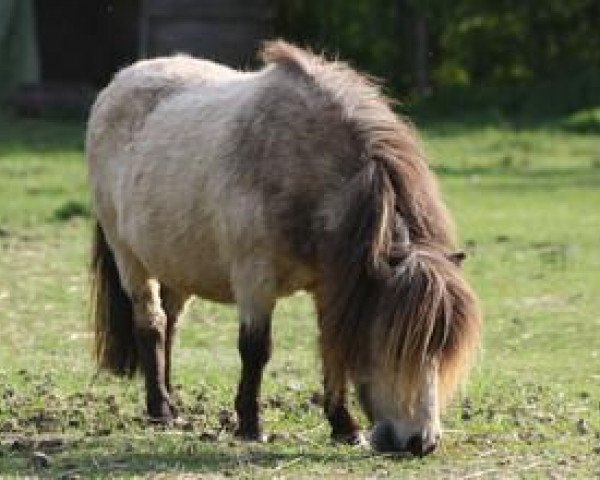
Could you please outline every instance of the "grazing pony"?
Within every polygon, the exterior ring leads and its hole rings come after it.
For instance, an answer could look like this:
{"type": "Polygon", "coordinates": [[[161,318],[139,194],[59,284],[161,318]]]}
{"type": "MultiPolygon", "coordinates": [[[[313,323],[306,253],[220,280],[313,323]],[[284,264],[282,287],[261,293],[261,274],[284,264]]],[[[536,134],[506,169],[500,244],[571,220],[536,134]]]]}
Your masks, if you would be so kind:
{"type": "Polygon", "coordinates": [[[317,310],[324,381],[324,407],[334,438],[355,443],[360,429],[347,408],[347,383],[352,382],[372,427],[370,442],[379,451],[409,451],[419,456],[431,452],[440,440],[440,410],[466,371],[479,340],[481,322],[477,302],[460,269],[463,254],[456,253],[452,225],[413,129],[394,113],[376,85],[341,62],[331,62],[281,41],[267,43],[261,53],[266,66],[257,72],[239,72],[209,61],[180,56],[142,61],[122,70],[97,98],[88,123],[87,160],[97,222],[93,258],[95,321],[95,351],[99,367],[121,375],[132,375],[139,369],[144,374],[148,415],[166,422],[177,415],[171,397],[171,356],[177,319],[191,295],[237,305],[240,319],[239,346],[242,368],[235,406],[238,417],[237,435],[247,439],[261,438],[258,397],[263,369],[271,354],[271,315],[277,299],[303,288],[313,295],[317,310]]]}

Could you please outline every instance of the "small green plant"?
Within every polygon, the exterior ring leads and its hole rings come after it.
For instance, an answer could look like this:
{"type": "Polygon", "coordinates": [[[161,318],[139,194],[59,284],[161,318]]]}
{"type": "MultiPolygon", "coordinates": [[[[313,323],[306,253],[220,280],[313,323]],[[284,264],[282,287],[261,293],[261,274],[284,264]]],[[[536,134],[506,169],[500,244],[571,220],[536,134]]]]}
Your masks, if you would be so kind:
{"type": "Polygon", "coordinates": [[[68,200],[55,210],[53,216],[55,220],[60,221],[67,221],[73,218],[77,217],[90,218],[90,211],[88,206],[79,201],[73,200],[68,200]]]}

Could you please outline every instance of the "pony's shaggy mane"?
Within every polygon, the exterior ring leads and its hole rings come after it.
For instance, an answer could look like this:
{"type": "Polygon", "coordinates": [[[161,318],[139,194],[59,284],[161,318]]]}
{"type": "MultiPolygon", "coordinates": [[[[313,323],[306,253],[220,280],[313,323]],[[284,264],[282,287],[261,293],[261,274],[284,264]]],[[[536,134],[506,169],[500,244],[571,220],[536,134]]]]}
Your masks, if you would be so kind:
{"type": "MultiPolygon", "coordinates": [[[[361,154],[365,159],[379,164],[385,171],[393,188],[396,199],[390,199],[396,208],[386,212],[381,228],[390,231],[386,227],[393,223],[395,209],[402,215],[410,229],[411,242],[433,242],[447,248],[454,248],[454,227],[445,207],[440,201],[437,182],[430,172],[414,128],[407,120],[400,120],[391,108],[392,101],[382,94],[377,84],[370,78],[355,71],[343,62],[326,60],[323,56],[315,55],[280,40],[266,43],[261,53],[263,61],[280,65],[309,79],[326,95],[341,108],[346,122],[350,124],[363,147],[361,154]]],[[[388,250],[390,245],[381,244],[381,249],[388,250]]]]}
{"type": "MultiPolygon", "coordinates": [[[[362,363],[370,360],[367,356],[374,338],[381,339],[386,370],[397,377],[399,388],[415,394],[427,363],[435,358],[439,363],[441,397],[447,399],[468,368],[470,359],[478,344],[481,320],[475,296],[463,278],[461,270],[447,257],[455,248],[454,227],[440,196],[438,184],[430,171],[413,127],[393,113],[390,102],[372,80],[358,73],[342,62],[330,61],[281,41],[266,42],[261,55],[263,60],[304,78],[339,108],[361,146],[361,168],[345,188],[351,193],[335,229],[325,232],[328,241],[323,241],[319,257],[324,289],[317,294],[321,319],[321,347],[323,355],[334,371],[325,373],[337,379],[340,392],[347,376],[355,374],[362,363]]],[[[406,406],[410,408],[413,398],[407,398],[406,406]]]]}

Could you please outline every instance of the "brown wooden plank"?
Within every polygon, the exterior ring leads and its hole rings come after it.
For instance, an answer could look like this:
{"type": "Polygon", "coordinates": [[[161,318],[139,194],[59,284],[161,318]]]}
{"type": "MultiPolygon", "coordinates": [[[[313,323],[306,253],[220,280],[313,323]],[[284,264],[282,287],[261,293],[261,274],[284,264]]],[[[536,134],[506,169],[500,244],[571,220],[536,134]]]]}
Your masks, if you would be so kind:
{"type": "Polygon", "coordinates": [[[224,62],[232,66],[237,67],[255,63],[257,47],[270,31],[270,25],[263,22],[251,22],[238,20],[217,22],[211,21],[168,19],[152,19],[150,23],[148,43],[148,56],[169,55],[175,53],[187,53],[192,55],[224,62]]]}

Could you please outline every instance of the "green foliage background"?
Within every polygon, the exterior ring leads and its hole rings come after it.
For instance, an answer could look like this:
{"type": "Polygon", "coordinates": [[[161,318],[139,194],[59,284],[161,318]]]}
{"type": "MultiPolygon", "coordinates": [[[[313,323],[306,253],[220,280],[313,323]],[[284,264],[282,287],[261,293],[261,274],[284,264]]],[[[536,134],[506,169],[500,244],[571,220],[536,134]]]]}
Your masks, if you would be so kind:
{"type": "MultiPolygon", "coordinates": [[[[301,44],[307,44],[316,49],[339,53],[340,57],[353,59],[358,67],[386,79],[393,90],[403,96],[415,87],[415,55],[416,45],[415,26],[418,19],[424,20],[427,27],[427,69],[433,93],[469,88],[474,89],[537,87],[539,83],[546,85],[550,82],[561,84],[556,93],[570,96],[567,105],[561,104],[558,110],[573,109],[600,103],[600,86],[597,80],[600,67],[600,31],[598,27],[600,4],[597,0],[575,0],[566,2],[561,0],[459,0],[451,2],[440,0],[331,0],[324,2],[309,0],[278,0],[277,33],[301,44]]],[[[548,102],[547,89],[541,103],[548,102]]]]}

